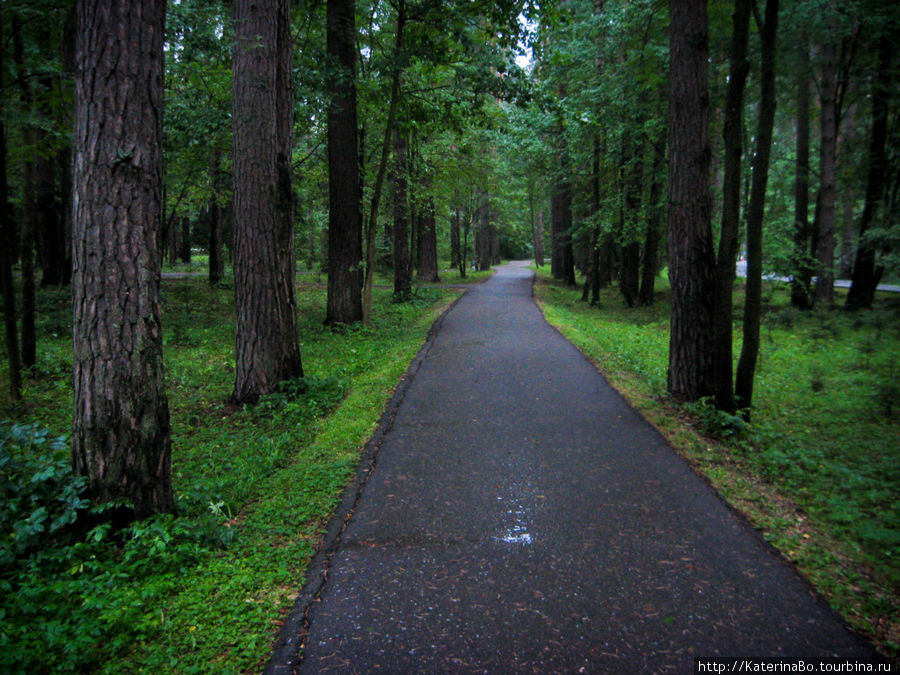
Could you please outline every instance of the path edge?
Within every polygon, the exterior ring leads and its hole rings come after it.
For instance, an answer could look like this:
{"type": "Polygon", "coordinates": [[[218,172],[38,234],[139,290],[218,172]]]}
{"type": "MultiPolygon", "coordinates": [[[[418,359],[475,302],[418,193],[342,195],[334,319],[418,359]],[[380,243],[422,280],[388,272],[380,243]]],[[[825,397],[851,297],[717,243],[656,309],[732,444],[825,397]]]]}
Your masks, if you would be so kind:
{"type": "Polygon", "coordinates": [[[262,673],[266,675],[281,675],[297,673],[303,659],[299,652],[309,629],[309,610],[318,599],[327,581],[332,559],[340,547],[343,535],[354,514],[368,480],[375,468],[383,441],[392,428],[398,411],[414,378],[431,349],[446,317],[466,294],[465,289],[441,314],[431,325],[424,342],[400,379],[378,422],[376,429],[363,447],[358,463],[355,476],[345,489],[340,503],[332,513],[320,546],[310,562],[305,573],[305,581],[280,629],[279,634],[262,673]]]}

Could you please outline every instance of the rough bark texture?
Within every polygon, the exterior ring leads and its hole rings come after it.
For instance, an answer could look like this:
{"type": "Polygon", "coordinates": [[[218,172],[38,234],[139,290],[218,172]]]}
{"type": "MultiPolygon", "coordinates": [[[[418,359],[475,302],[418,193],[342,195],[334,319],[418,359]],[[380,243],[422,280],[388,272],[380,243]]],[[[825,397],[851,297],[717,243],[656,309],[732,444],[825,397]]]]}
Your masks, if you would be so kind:
{"type": "Polygon", "coordinates": [[[74,316],[74,387],[73,462],[76,473],[87,476],[95,500],[127,499],[133,504],[135,517],[174,510],[170,479],[170,426],[164,383],[160,321],[160,264],[156,238],[161,218],[161,133],[162,129],[164,0],[141,2],[133,1],[79,0],[78,5],[77,56],[79,65],[75,88],[75,114],[73,284],[74,316]]]}
{"type": "Polygon", "coordinates": [[[723,136],[725,148],[721,227],[716,267],[714,328],[715,405],[722,410],[734,412],[736,408],[733,391],[733,316],[732,295],[738,244],[741,198],[741,170],[743,147],[743,97],[749,66],[747,52],[751,7],[750,0],[736,0],[732,16],[733,22],[729,75],[726,93],[726,105],[723,136]]]}
{"type": "Polygon", "coordinates": [[[800,49],[800,67],[797,75],[798,81],[796,131],[796,160],[794,190],[794,221],[792,261],[793,275],[791,282],[791,304],[800,309],[808,309],[810,305],[809,288],[811,277],[808,261],[810,230],[808,211],[809,207],[809,180],[810,168],[809,163],[810,141],[810,76],[809,49],[805,36],[802,35],[800,49]]]}
{"type": "Polygon", "coordinates": [[[762,306],[762,238],[766,196],[776,104],[775,70],[778,17],[778,0],[767,0],[764,24],[760,27],[761,39],[761,80],[759,113],[756,134],[756,144],[751,166],[753,174],[747,220],[747,277],[743,323],[743,341],[735,378],[735,396],[738,406],[749,411],[752,404],[753,387],[760,340],[760,325],[762,306]]]}
{"type": "Polygon", "coordinates": [[[233,51],[234,265],[236,317],[236,380],[233,402],[254,403],[261,396],[275,390],[281,381],[303,376],[297,332],[294,280],[294,232],[290,158],[292,114],[291,59],[288,0],[237,0],[234,4],[235,42],[233,51]]]}
{"type": "Polygon", "coordinates": [[[409,246],[409,210],[408,187],[408,145],[405,131],[393,130],[393,168],[392,172],[393,194],[394,278],[394,293],[396,297],[403,299],[410,295],[412,285],[411,281],[412,273],[409,246]]]}
{"type": "Polygon", "coordinates": [[[359,182],[356,89],[355,0],[327,0],[327,49],[330,72],[329,91],[331,99],[328,109],[329,225],[329,259],[326,324],[351,324],[363,320],[362,299],[362,227],[360,186],[359,182]]]}
{"type": "Polygon", "coordinates": [[[869,308],[872,304],[880,275],[876,273],[875,250],[871,243],[865,240],[865,235],[871,225],[875,212],[880,206],[884,197],[887,168],[886,154],[889,100],[891,89],[891,64],[893,48],[893,37],[886,29],[879,40],[878,68],[873,84],[872,107],[872,122],[869,140],[869,167],[864,208],[859,223],[859,241],[853,269],[852,283],[846,301],[847,307],[851,309],[869,308]]]}
{"type": "Polygon", "coordinates": [[[823,66],[820,93],[821,110],[820,179],[818,214],[817,272],[818,276],[815,291],[815,303],[827,309],[834,304],[834,277],[833,264],[835,245],[836,176],[837,134],[837,57],[835,44],[829,38],[822,47],[823,66]]]}
{"type": "Polygon", "coordinates": [[[712,324],[714,285],[714,263],[711,228],[711,202],[709,186],[710,148],[708,130],[709,113],[707,12],[705,0],[671,0],[670,51],[669,137],[670,142],[669,189],[669,270],[672,289],[672,306],[668,375],[668,389],[677,399],[694,400],[713,394],[712,351],[712,324]]]}

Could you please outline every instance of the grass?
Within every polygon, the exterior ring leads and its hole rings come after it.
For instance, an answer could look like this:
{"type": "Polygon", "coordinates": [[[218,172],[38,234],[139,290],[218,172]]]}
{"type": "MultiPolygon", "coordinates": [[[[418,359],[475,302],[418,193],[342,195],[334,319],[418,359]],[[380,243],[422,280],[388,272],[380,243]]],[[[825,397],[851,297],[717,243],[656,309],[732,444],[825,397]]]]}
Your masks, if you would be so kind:
{"type": "MultiPolygon", "coordinates": [[[[663,279],[654,306],[626,309],[615,287],[603,292],[599,309],[580,302],[580,290],[565,288],[540,271],[535,293],[548,321],[575,343],[611,381],[735,507],[744,512],[763,535],[803,572],[847,620],[893,659],[900,653],[900,429],[900,298],[885,294],[871,313],[803,313],[790,309],[786,289],[777,285],[767,286],[752,423],[716,411],[707,403],[679,406],[665,396],[670,294],[663,279]]],[[[740,350],[739,318],[743,308],[736,307],[735,354],[740,350]]]]}
{"type": "MultiPolygon", "coordinates": [[[[201,279],[163,281],[164,354],[173,431],[173,480],[179,516],[150,519],[116,535],[102,526],[80,536],[43,533],[43,545],[22,551],[13,563],[0,567],[0,672],[258,672],[268,655],[283,617],[303,583],[305,570],[329,517],[354,472],[359,454],[405,369],[425,339],[428,328],[457,294],[444,289],[420,289],[409,304],[392,303],[389,289],[375,289],[374,326],[334,331],[324,328],[324,286],[301,282],[297,290],[302,356],[307,377],[249,408],[234,410],[224,404],[233,386],[233,291],[226,286],[211,288],[201,279]]],[[[49,428],[51,435],[66,436],[71,424],[71,352],[69,291],[42,290],[39,295],[39,363],[25,380],[24,403],[16,406],[0,397],[0,418],[49,428]]],[[[25,451],[67,455],[68,449],[36,439],[25,451]]],[[[0,387],[6,388],[6,373],[0,369],[0,387]]]]}

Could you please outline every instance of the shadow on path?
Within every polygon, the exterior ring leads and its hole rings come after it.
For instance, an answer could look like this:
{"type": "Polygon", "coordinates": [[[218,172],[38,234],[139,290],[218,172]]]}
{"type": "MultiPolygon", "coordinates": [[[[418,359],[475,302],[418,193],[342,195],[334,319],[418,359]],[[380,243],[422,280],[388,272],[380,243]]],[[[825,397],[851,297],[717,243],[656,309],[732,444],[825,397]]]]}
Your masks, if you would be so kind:
{"type": "Polygon", "coordinates": [[[502,267],[488,282],[471,287],[446,316],[419,362],[379,448],[376,462],[327,568],[327,582],[302,596],[266,670],[274,672],[693,672],[694,657],[762,656],[874,658],[873,650],[843,625],[787,563],[777,556],[605,382],[583,355],[546,323],[532,298],[532,273],[521,262],[502,267]]]}

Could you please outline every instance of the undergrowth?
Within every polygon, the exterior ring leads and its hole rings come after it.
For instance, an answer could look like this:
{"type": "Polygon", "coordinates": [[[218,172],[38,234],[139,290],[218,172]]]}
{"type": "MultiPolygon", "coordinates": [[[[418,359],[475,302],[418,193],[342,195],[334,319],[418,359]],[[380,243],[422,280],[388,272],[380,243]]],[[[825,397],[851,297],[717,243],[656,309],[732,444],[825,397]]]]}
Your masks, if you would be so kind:
{"type": "MultiPolygon", "coordinates": [[[[895,297],[882,297],[874,311],[849,314],[841,311],[806,313],[790,308],[787,290],[775,284],[766,287],[764,316],[751,422],[715,409],[709,400],[679,407],[665,395],[671,294],[664,287],[651,307],[626,308],[614,287],[603,292],[599,308],[581,302],[579,291],[558,285],[541,272],[536,292],[546,317],[595,362],[608,379],[734,504],[788,557],[856,628],[871,637],[882,650],[896,659],[900,640],[900,448],[900,305],[895,297]]],[[[735,355],[741,348],[740,322],[735,323],[735,355]]],[[[736,317],[741,317],[741,294],[735,293],[736,317]]]]}
{"type": "Polygon", "coordinates": [[[173,433],[172,468],[177,514],[153,517],[115,532],[83,495],[84,479],[72,475],[66,438],[71,424],[71,310],[68,290],[42,290],[39,295],[39,360],[25,379],[22,405],[0,399],[0,446],[0,672],[193,672],[234,673],[259,671],[269,652],[281,620],[303,583],[303,575],[327,521],[355,467],[360,451],[403,372],[424,340],[429,326],[456,293],[420,288],[410,303],[394,303],[387,289],[376,289],[373,327],[324,328],[324,285],[300,283],[297,298],[301,349],[306,378],[287,383],[252,407],[234,409],[226,404],[234,383],[233,292],[227,283],[211,289],[202,278],[163,282],[164,359],[173,433]]]}

